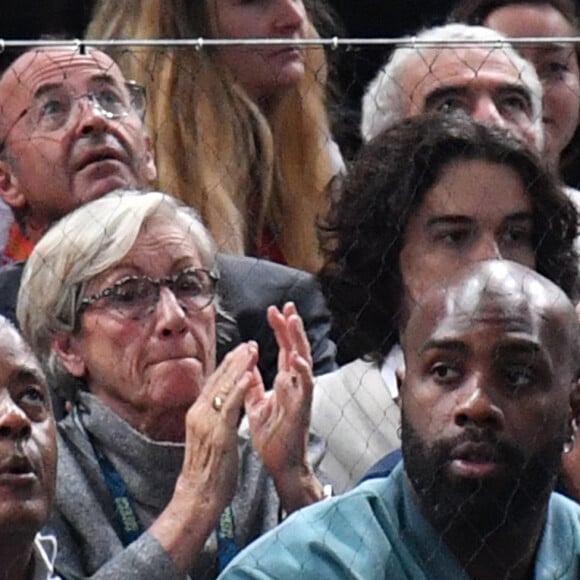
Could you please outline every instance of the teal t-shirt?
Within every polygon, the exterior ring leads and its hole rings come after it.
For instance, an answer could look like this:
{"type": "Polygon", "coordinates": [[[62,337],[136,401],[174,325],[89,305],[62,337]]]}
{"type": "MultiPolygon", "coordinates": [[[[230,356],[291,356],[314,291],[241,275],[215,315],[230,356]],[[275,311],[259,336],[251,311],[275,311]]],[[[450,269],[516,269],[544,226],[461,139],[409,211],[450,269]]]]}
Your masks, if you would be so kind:
{"type": "MultiPolygon", "coordinates": [[[[467,576],[456,559],[413,503],[405,480],[403,467],[401,462],[389,477],[367,481],[348,493],[298,511],[279,526],[255,542],[238,555],[220,577],[229,580],[241,579],[316,580],[338,579],[343,580],[405,579],[416,580],[467,580],[467,576]]],[[[546,525],[536,559],[534,580],[578,580],[580,576],[580,506],[556,493],[551,496],[546,525]]]]}

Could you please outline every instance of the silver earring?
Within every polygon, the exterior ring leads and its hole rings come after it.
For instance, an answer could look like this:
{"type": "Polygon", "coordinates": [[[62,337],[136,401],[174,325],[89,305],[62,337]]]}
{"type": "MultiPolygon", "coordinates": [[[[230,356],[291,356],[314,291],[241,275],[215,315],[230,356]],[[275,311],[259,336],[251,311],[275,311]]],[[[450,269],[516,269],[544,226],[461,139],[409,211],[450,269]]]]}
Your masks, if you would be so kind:
{"type": "Polygon", "coordinates": [[[574,417],[570,423],[571,429],[571,433],[568,440],[564,443],[563,448],[563,452],[567,454],[571,453],[575,446],[575,436],[578,429],[577,421],[574,417]]]}

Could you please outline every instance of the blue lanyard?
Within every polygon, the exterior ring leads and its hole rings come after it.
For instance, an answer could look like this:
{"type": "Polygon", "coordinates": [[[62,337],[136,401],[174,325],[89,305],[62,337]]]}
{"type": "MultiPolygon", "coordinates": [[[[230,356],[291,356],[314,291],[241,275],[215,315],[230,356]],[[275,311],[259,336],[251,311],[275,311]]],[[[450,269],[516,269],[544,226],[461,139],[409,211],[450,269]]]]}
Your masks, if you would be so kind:
{"type": "Polygon", "coordinates": [[[93,444],[93,448],[100,466],[104,479],[114,504],[115,511],[115,515],[120,533],[119,536],[125,548],[140,537],[143,530],[133,506],[125,483],[118,472],[108,458],[93,444]]]}
{"type": "Polygon", "coordinates": [[[224,570],[232,559],[235,557],[239,550],[235,540],[235,525],[233,511],[230,504],[225,509],[221,516],[216,529],[218,548],[218,561],[220,573],[224,570]]]}
{"type": "MultiPolygon", "coordinates": [[[[127,486],[109,459],[93,444],[93,448],[106,484],[114,504],[115,510],[115,515],[120,533],[119,535],[124,547],[137,540],[144,531],[139,521],[128,492],[127,486]]],[[[218,563],[220,572],[224,570],[231,560],[235,557],[239,550],[235,540],[235,522],[232,508],[229,504],[222,514],[216,528],[218,555],[218,563]]]]}

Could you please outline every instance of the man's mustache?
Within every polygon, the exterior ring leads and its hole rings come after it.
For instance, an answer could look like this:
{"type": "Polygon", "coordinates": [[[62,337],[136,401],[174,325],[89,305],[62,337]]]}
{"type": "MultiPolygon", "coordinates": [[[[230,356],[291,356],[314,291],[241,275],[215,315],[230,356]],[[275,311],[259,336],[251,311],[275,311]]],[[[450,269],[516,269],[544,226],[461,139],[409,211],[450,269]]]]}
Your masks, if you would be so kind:
{"type": "Polygon", "coordinates": [[[475,429],[468,429],[458,436],[437,442],[430,447],[430,451],[437,457],[437,463],[441,465],[452,460],[459,450],[473,447],[474,449],[489,450],[489,452],[481,452],[491,461],[507,464],[512,467],[517,466],[523,468],[527,462],[527,455],[521,446],[504,440],[491,431],[474,428],[475,429]]]}

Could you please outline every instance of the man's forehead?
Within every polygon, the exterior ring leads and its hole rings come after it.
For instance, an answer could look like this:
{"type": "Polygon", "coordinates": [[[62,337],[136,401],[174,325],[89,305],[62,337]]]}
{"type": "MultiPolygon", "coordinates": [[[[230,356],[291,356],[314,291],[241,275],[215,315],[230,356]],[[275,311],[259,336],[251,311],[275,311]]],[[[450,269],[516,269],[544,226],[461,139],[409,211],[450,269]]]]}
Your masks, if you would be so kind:
{"type": "Polygon", "coordinates": [[[541,317],[535,315],[525,302],[511,302],[507,299],[490,302],[467,309],[454,303],[453,298],[446,299],[442,297],[440,301],[426,303],[423,315],[410,322],[405,343],[407,353],[427,354],[432,349],[448,348],[473,351],[483,345],[482,341],[490,340],[489,346],[493,348],[499,344],[507,345],[511,341],[538,345],[542,344],[541,317]]]}
{"type": "Polygon", "coordinates": [[[0,369],[4,372],[12,367],[25,367],[36,370],[41,375],[40,366],[38,361],[24,340],[16,330],[11,326],[4,322],[0,322],[0,369]]]}
{"type": "Polygon", "coordinates": [[[499,86],[510,85],[525,86],[522,77],[522,72],[501,49],[494,48],[454,47],[455,48],[431,49],[425,51],[408,67],[403,84],[406,93],[417,106],[423,105],[426,99],[431,92],[442,86],[470,87],[477,90],[494,89],[499,86]]]}
{"type": "Polygon", "coordinates": [[[110,57],[100,51],[87,49],[86,53],[82,53],[76,48],[45,48],[29,51],[17,59],[6,71],[0,81],[0,97],[4,100],[13,95],[21,97],[23,90],[32,96],[43,84],[70,82],[74,79],[89,79],[96,76],[109,75],[123,82],[124,78],[119,68],[110,57]]]}
{"type": "Polygon", "coordinates": [[[467,334],[476,324],[487,325],[491,328],[501,326],[506,332],[527,334],[539,342],[553,335],[563,341],[566,334],[564,321],[568,307],[566,298],[549,283],[547,284],[530,271],[530,276],[511,276],[505,264],[498,263],[483,275],[468,276],[461,285],[449,287],[447,281],[431,288],[427,292],[411,317],[407,330],[409,339],[416,344],[421,343],[435,335],[454,335],[467,334]],[[505,276],[503,280],[499,279],[503,272],[505,276]]]}
{"type": "Polygon", "coordinates": [[[532,305],[521,295],[498,294],[494,295],[469,296],[469,297],[454,295],[445,300],[445,307],[435,326],[436,332],[445,334],[454,332],[461,333],[467,333],[476,326],[485,327],[490,330],[499,326],[506,332],[519,332],[537,336],[539,323],[542,319],[536,305],[532,305]]]}
{"type": "Polygon", "coordinates": [[[455,47],[432,49],[425,54],[424,62],[435,71],[439,70],[447,66],[454,66],[459,68],[471,70],[474,75],[480,68],[494,70],[494,69],[505,70],[518,77],[520,73],[516,64],[509,58],[508,54],[504,48],[490,47],[483,46],[479,47],[469,46],[455,47]]]}

